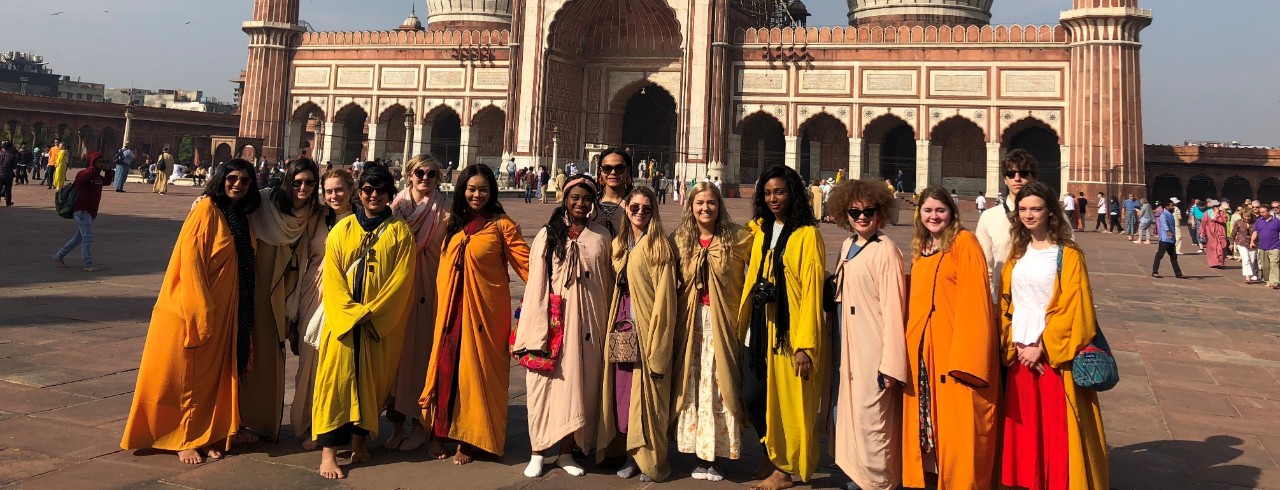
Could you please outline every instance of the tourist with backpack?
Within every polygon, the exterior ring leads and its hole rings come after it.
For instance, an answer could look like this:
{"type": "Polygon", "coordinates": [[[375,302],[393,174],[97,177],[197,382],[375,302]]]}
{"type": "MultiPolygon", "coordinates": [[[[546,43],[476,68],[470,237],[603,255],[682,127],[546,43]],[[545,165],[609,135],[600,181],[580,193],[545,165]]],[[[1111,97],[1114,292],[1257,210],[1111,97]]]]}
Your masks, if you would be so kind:
{"type": "MultiPolygon", "coordinates": [[[[66,267],[64,259],[75,246],[81,245],[83,263],[85,272],[95,272],[101,270],[92,263],[91,245],[93,241],[93,222],[97,215],[102,193],[103,186],[114,178],[114,172],[108,168],[108,162],[101,153],[94,151],[85,156],[89,166],[79,172],[71,184],[73,192],[70,209],[78,230],[73,236],[53,257],[53,261],[59,266],[66,267]]],[[[62,188],[59,188],[59,195],[63,195],[62,188]]]]}
{"type": "Polygon", "coordinates": [[[164,196],[167,192],[168,182],[168,172],[173,169],[176,161],[171,152],[169,147],[164,147],[160,156],[156,161],[154,174],[155,182],[153,186],[153,193],[158,193],[164,196]]]}
{"type": "Polygon", "coordinates": [[[115,192],[124,192],[124,185],[127,179],[129,170],[132,166],[135,159],[135,155],[131,148],[132,146],[131,142],[125,142],[124,146],[118,150],[113,159],[115,164],[115,178],[114,182],[115,192]]]}

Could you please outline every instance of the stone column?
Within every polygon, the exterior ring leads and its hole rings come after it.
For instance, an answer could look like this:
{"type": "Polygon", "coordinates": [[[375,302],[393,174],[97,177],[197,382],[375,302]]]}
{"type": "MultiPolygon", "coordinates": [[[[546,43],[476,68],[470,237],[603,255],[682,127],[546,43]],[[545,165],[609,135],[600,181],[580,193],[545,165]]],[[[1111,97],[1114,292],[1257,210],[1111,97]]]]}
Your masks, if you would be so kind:
{"type": "Polygon", "coordinates": [[[282,152],[285,158],[294,158],[300,153],[299,148],[303,131],[305,131],[305,121],[299,128],[299,124],[293,121],[289,121],[285,123],[284,134],[284,144],[282,152]]]}
{"type": "MultiPolygon", "coordinates": [[[[723,165],[724,171],[724,175],[720,178],[727,183],[740,183],[741,175],[739,171],[741,163],[741,149],[742,139],[741,135],[735,134],[730,134],[728,138],[726,158],[723,165]]],[[[684,175],[680,175],[686,182],[689,177],[684,175]]]]}
{"type": "Polygon", "coordinates": [[[793,169],[798,169],[799,155],[799,136],[785,136],[785,165],[793,169]]]}
{"type": "Polygon", "coordinates": [[[385,139],[386,135],[386,129],[383,124],[373,123],[368,123],[368,148],[367,159],[372,160],[384,157],[386,143],[385,139]]]}
{"type": "Polygon", "coordinates": [[[1002,169],[1000,163],[1002,156],[1001,146],[1000,143],[986,143],[987,152],[985,194],[990,200],[999,193],[1002,180],[1002,169]]]}
{"type": "Polygon", "coordinates": [[[351,163],[344,154],[345,138],[345,125],[341,123],[335,123],[329,122],[325,124],[325,130],[322,148],[325,160],[330,161],[337,165],[342,165],[351,163]]]}
{"type": "MultiPolygon", "coordinates": [[[[930,153],[930,141],[926,139],[917,141],[916,158],[916,175],[915,188],[919,189],[933,184],[930,180],[931,172],[930,166],[932,161],[930,153]]],[[[914,192],[915,189],[903,189],[907,192],[914,192]]]]}
{"type": "MultiPolygon", "coordinates": [[[[457,162],[458,168],[465,168],[473,163],[474,145],[476,144],[472,141],[471,130],[471,126],[467,125],[461,126],[460,145],[460,151],[459,162],[457,162]]],[[[447,165],[448,161],[443,163],[447,165]]]]}
{"type": "Polygon", "coordinates": [[[929,185],[945,185],[942,176],[942,165],[943,145],[929,145],[929,185]]]}
{"type": "Polygon", "coordinates": [[[408,124],[406,126],[406,132],[403,150],[402,165],[405,165],[417,154],[413,146],[415,133],[414,130],[416,125],[408,124]]]}
{"type": "Polygon", "coordinates": [[[821,152],[822,154],[821,142],[817,141],[810,141],[810,156],[809,161],[810,173],[809,178],[810,182],[817,182],[821,177],[821,152]]]}
{"type": "MultiPolygon", "coordinates": [[[[414,125],[415,141],[414,146],[416,154],[430,154],[430,144],[432,125],[426,124],[414,125]]],[[[448,162],[442,162],[446,164],[448,162]]]]}
{"type": "Polygon", "coordinates": [[[881,175],[881,144],[873,143],[869,143],[867,146],[866,169],[866,173],[868,177],[882,178],[891,178],[894,176],[887,176],[881,175]]]}
{"type": "Polygon", "coordinates": [[[850,180],[862,179],[866,170],[862,160],[862,139],[857,137],[853,137],[849,139],[849,157],[848,166],[846,170],[846,178],[850,180]]]}

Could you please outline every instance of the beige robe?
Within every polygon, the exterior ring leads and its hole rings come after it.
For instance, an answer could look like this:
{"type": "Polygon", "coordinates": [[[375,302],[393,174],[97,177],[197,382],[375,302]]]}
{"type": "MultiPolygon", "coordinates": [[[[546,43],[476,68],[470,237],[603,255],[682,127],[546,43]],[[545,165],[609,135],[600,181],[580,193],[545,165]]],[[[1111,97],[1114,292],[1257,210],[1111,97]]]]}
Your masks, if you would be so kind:
{"type": "Polygon", "coordinates": [[[432,191],[421,203],[413,204],[410,192],[406,189],[397,196],[392,206],[396,214],[404,219],[414,233],[416,246],[415,254],[417,274],[414,279],[414,291],[408,321],[405,328],[404,346],[391,396],[394,400],[390,408],[404,415],[418,420],[422,425],[422,412],[419,402],[425,383],[435,335],[437,303],[437,278],[448,213],[448,198],[438,191],[432,191]]]}
{"type": "MultiPolygon", "coordinates": [[[[668,428],[671,418],[671,363],[673,348],[673,332],[677,317],[675,261],[652,264],[648,252],[657,240],[671,241],[666,236],[646,235],[639,240],[635,247],[614,256],[613,265],[620,279],[625,271],[631,303],[631,312],[640,349],[639,362],[633,364],[626,450],[643,473],[658,481],[664,480],[670,473],[668,462],[668,428]],[[654,379],[652,374],[662,375],[662,379],[654,379]]],[[[600,448],[609,447],[617,434],[614,364],[608,362],[610,345],[604,342],[603,384],[597,443],[600,448]]],[[[614,286],[608,320],[617,318],[621,297],[621,288],[614,286]]],[[[597,451],[597,461],[603,461],[607,451],[597,451]]],[[[612,322],[605,329],[612,330],[612,322]]]]}
{"type": "Polygon", "coordinates": [[[564,297],[564,342],[556,369],[553,373],[526,372],[527,415],[531,450],[542,451],[560,442],[565,436],[572,435],[578,447],[588,452],[594,447],[599,409],[603,351],[609,303],[613,290],[613,273],[609,232],[601,225],[591,222],[576,239],[569,241],[564,261],[553,258],[554,264],[548,264],[543,258],[547,245],[546,228],[539,231],[532,244],[529,276],[521,309],[513,351],[546,350],[549,337],[548,307],[549,289],[564,297]]]}
{"type": "MultiPolygon", "coordinates": [[[[300,313],[295,340],[298,353],[298,365],[295,375],[295,385],[293,401],[290,405],[290,421],[294,435],[299,438],[310,439],[312,397],[318,361],[318,348],[303,340],[309,323],[323,321],[322,286],[320,267],[323,263],[326,241],[329,229],[325,227],[314,233],[310,245],[310,264],[315,264],[302,276],[299,303],[300,313]]],[[[340,220],[353,214],[349,212],[336,218],[340,220]]]]}
{"type": "Polygon", "coordinates": [[[835,415],[834,457],[837,464],[862,490],[896,489],[901,481],[901,389],[898,383],[907,380],[905,332],[906,292],[903,257],[897,245],[887,236],[879,233],[877,241],[868,241],[861,252],[852,260],[844,260],[855,238],[846,239],[841,248],[837,270],[840,328],[838,371],[835,381],[838,387],[835,415]],[[884,389],[879,384],[879,375],[887,376],[884,389]]]}

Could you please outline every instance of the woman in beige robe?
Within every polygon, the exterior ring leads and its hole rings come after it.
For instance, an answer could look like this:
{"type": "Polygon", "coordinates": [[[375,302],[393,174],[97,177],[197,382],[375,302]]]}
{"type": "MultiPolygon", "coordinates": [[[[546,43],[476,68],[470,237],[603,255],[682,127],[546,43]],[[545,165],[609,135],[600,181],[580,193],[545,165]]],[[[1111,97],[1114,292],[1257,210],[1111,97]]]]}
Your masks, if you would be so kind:
{"type": "Polygon", "coordinates": [[[863,490],[886,490],[898,488],[901,478],[901,385],[907,376],[905,336],[905,316],[906,294],[903,257],[897,245],[880,231],[894,210],[894,196],[879,181],[845,181],[836,186],[829,201],[835,222],[853,233],[842,245],[836,272],[839,328],[835,329],[836,388],[834,454],[837,465],[863,490]]]}
{"type": "Polygon", "coordinates": [[[744,420],[740,400],[742,345],[738,333],[738,316],[745,279],[746,263],[751,254],[751,234],[745,229],[732,223],[717,187],[706,182],[695,185],[689,192],[682,221],[675,235],[682,275],[673,367],[673,407],[675,442],[679,452],[696,455],[699,460],[691,475],[696,480],[721,481],[724,477],[716,458],[738,459],[741,455],[742,435],[744,420]]]}
{"type": "Polygon", "coordinates": [[[676,277],[674,248],[654,210],[657,198],[653,190],[647,187],[637,187],[627,196],[623,205],[626,223],[613,242],[613,264],[616,278],[609,316],[614,322],[609,335],[634,331],[638,348],[635,362],[610,362],[612,344],[605,342],[602,400],[597,441],[597,463],[610,455],[608,449],[617,442],[624,442],[629,461],[617,474],[623,478],[629,478],[639,471],[641,481],[662,481],[669,475],[668,454],[671,382],[667,375],[670,371],[673,347],[672,336],[676,321],[676,277]]]}
{"type": "Polygon", "coordinates": [[[531,246],[529,275],[512,349],[513,354],[549,351],[550,294],[562,297],[563,327],[563,345],[554,371],[549,373],[530,371],[526,374],[527,418],[532,456],[524,474],[530,478],[542,475],[544,460],[542,452],[557,445],[561,452],[554,462],[572,476],[582,476],[586,471],[572,457],[575,446],[586,454],[594,447],[599,409],[603,351],[609,302],[613,288],[610,236],[605,227],[588,219],[599,194],[598,187],[589,177],[579,177],[567,182],[562,203],[553,213],[547,225],[538,232],[531,246]]]}
{"type": "MultiPolygon", "coordinates": [[[[262,205],[249,219],[257,238],[254,325],[252,337],[252,362],[249,370],[242,379],[243,390],[239,402],[243,426],[266,436],[269,440],[278,441],[284,405],[285,345],[286,340],[298,341],[290,333],[295,331],[300,317],[304,276],[311,274],[311,269],[319,267],[319,263],[312,263],[311,245],[316,233],[325,233],[322,210],[317,192],[320,175],[318,164],[308,159],[299,159],[290,164],[280,187],[261,190],[262,205]]],[[[253,442],[257,436],[242,432],[238,437],[240,442],[253,442]]]]}

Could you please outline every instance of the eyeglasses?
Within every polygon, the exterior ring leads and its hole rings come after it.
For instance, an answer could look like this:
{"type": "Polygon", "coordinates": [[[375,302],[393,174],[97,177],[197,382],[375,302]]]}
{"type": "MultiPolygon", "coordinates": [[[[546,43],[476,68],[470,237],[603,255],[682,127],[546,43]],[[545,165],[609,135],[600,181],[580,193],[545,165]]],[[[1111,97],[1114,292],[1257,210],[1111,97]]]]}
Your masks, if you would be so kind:
{"type": "Polygon", "coordinates": [[[361,194],[367,197],[370,197],[376,194],[386,194],[386,191],[384,189],[378,188],[371,186],[364,186],[360,188],[361,194]]]}
{"type": "Polygon", "coordinates": [[[629,206],[630,213],[634,214],[647,215],[651,215],[653,211],[653,207],[650,205],[643,205],[633,204],[629,206]]]}
{"type": "Polygon", "coordinates": [[[418,168],[413,171],[414,176],[421,180],[425,178],[434,179],[438,178],[440,175],[440,171],[433,169],[428,171],[421,168],[418,168]]]}
{"type": "Polygon", "coordinates": [[[1027,171],[1021,170],[1006,170],[1004,173],[1004,177],[1010,179],[1020,177],[1026,179],[1035,177],[1034,172],[1027,171]]]}
{"type": "Polygon", "coordinates": [[[292,181],[292,186],[295,188],[310,187],[314,187],[317,183],[317,181],[312,179],[296,179],[292,181]]]}
{"type": "MultiPolygon", "coordinates": [[[[242,180],[241,176],[237,174],[229,174],[225,176],[225,181],[227,185],[235,186],[242,180]]],[[[248,182],[248,178],[243,178],[244,182],[248,182]]]]}
{"type": "Polygon", "coordinates": [[[621,173],[625,171],[627,165],[602,165],[600,168],[600,172],[603,174],[610,174],[621,173]]]}
{"type": "Polygon", "coordinates": [[[857,220],[864,216],[869,220],[874,218],[878,208],[874,207],[870,207],[865,209],[851,208],[845,211],[850,220],[857,220]]]}

